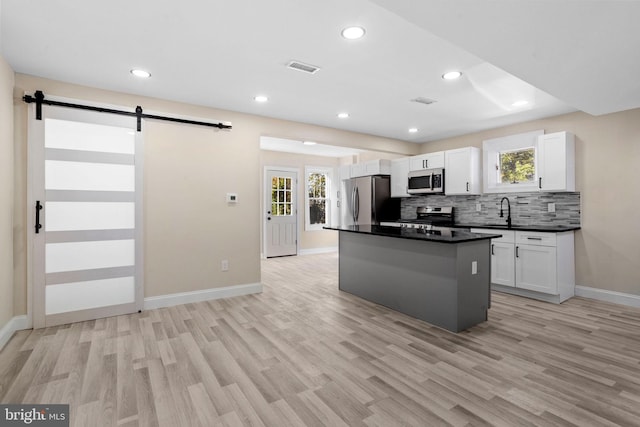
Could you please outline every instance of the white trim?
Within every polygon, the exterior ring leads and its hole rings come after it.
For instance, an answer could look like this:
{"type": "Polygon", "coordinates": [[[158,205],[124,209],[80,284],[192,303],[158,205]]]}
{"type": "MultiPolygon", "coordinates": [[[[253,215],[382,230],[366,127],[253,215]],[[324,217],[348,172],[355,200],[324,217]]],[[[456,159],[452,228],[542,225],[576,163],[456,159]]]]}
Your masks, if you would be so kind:
{"type": "Polygon", "coordinates": [[[298,253],[298,255],[302,256],[307,255],[323,254],[326,253],[338,252],[338,247],[336,246],[334,247],[324,247],[318,248],[304,249],[300,249],[298,253]]]}
{"type": "Polygon", "coordinates": [[[11,338],[16,331],[28,329],[28,319],[26,315],[19,315],[21,316],[16,316],[9,320],[5,326],[0,329],[0,350],[2,350],[7,343],[11,338]]]}
{"type": "Polygon", "coordinates": [[[575,286],[575,295],[578,296],[607,302],[640,308],[640,295],[637,295],[619,292],[583,286],[575,286]]]}
{"type": "Polygon", "coordinates": [[[144,299],[144,310],[147,310],[184,304],[231,297],[253,294],[262,292],[263,287],[261,283],[248,284],[208,289],[197,291],[177,293],[152,297],[148,297],[144,299]]]}

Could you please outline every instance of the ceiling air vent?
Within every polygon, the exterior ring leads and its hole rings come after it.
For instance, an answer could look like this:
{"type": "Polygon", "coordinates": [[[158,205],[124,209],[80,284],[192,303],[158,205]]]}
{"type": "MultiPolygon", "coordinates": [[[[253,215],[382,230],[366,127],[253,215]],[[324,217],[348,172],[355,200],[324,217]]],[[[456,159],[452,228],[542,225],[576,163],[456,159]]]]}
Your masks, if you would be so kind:
{"type": "Polygon", "coordinates": [[[321,68],[311,65],[296,61],[292,61],[287,64],[288,68],[304,72],[307,73],[314,74],[321,68]]]}
{"type": "Polygon", "coordinates": [[[411,100],[411,102],[421,103],[422,104],[429,105],[434,103],[438,101],[431,99],[423,97],[418,97],[416,98],[411,100]]]}

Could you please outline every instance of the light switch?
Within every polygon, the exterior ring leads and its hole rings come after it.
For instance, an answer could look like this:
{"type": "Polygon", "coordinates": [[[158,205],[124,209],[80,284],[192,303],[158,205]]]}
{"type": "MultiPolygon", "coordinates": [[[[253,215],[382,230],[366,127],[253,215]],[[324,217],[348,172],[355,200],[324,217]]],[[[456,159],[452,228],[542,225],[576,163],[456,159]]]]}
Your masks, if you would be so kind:
{"type": "Polygon", "coordinates": [[[477,274],[477,261],[473,261],[472,264],[471,274],[473,275],[477,274]]]}
{"type": "Polygon", "coordinates": [[[226,195],[226,199],[227,203],[237,203],[238,201],[238,197],[237,193],[227,193],[226,195]]]}
{"type": "Polygon", "coordinates": [[[478,203],[476,205],[476,212],[481,212],[481,205],[482,204],[478,203]]]}
{"type": "Polygon", "coordinates": [[[556,211],[555,207],[555,203],[548,203],[548,212],[551,213],[555,212],[556,211]]]}

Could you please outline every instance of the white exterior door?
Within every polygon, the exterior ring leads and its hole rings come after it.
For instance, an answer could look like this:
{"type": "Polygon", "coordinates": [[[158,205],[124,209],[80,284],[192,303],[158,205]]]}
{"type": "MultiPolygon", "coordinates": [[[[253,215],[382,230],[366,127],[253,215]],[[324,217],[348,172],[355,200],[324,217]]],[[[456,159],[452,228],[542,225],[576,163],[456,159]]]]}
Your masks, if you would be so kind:
{"type": "Polygon", "coordinates": [[[297,211],[296,204],[297,172],[269,169],[266,174],[265,187],[265,254],[266,258],[292,255],[297,255],[297,211]]]}
{"type": "Polygon", "coordinates": [[[143,300],[142,269],[142,134],[136,131],[135,117],[131,117],[55,107],[44,107],[41,120],[35,120],[32,107],[29,122],[29,199],[33,222],[31,227],[32,309],[34,327],[38,328],[135,312],[141,309],[143,300]]]}

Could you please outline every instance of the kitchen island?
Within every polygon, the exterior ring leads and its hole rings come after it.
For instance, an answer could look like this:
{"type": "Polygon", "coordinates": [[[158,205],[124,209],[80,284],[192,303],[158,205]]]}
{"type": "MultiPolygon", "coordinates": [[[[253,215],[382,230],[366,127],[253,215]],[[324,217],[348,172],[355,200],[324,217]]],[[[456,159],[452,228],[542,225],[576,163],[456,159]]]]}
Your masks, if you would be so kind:
{"type": "Polygon", "coordinates": [[[490,303],[490,238],[499,238],[499,234],[478,234],[463,230],[438,230],[430,231],[414,229],[383,227],[372,225],[325,227],[339,232],[339,289],[454,332],[460,332],[486,320],[490,303]]]}

